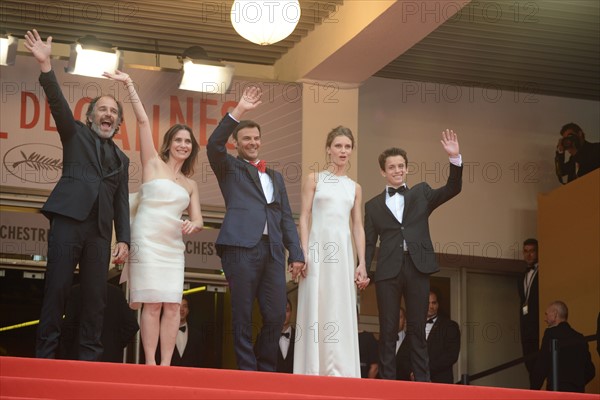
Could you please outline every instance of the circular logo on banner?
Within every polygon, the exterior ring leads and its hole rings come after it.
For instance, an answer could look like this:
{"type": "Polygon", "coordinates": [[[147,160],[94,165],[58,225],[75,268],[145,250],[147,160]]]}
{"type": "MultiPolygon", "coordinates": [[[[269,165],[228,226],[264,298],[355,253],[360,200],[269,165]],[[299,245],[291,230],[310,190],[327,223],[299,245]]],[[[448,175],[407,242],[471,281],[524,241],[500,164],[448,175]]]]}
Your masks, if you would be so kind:
{"type": "Polygon", "coordinates": [[[56,146],[39,143],[30,143],[17,146],[8,150],[5,154],[3,160],[3,164],[5,169],[23,182],[27,182],[45,184],[53,184],[57,182],[61,176],[63,163],[62,160],[62,149],[56,146]]]}

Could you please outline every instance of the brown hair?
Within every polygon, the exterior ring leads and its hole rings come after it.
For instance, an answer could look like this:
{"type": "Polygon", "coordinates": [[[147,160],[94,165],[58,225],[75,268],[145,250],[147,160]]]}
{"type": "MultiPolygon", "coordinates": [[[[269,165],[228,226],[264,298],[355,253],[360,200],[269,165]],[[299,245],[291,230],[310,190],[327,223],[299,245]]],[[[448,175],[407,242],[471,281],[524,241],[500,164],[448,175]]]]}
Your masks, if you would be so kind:
{"type": "Polygon", "coordinates": [[[246,128],[257,128],[259,132],[259,135],[261,135],[261,129],[259,124],[251,120],[242,120],[234,130],[232,134],[233,137],[237,142],[238,138],[238,132],[243,129],[246,128]]]}
{"type": "Polygon", "coordinates": [[[123,107],[120,101],[118,101],[113,95],[108,94],[99,96],[92,99],[88,105],[86,113],[86,125],[91,129],[93,123],[89,120],[95,113],[95,109],[96,105],[100,98],[107,97],[112,98],[116,102],[118,110],[118,114],[117,118],[116,127],[113,136],[118,132],[121,124],[123,120],[123,107]]]}
{"type": "Polygon", "coordinates": [[[353,149],[354,147],[354,143],[355,143],[353,135],[351,130],[348,128],[341,125],[331,130],[327,136],[326,141],[326,148],[330,147],[331,146],[334,139],[339,136],[344,136],[351,140],[352,146],[353,149]]]}
{"type": "Polygon", "coordinates": [[[400,148],[392,147],[394,148],[389,148],[385,150],[379,155],[378,160],[381,171],[385,171],[385,164],[388,157],[401,156],[403,157],[406,164],[408,164],[407,154],[406,151],[400,148]]]}
{"type": "Polygon", "coordinates": [[[185,130],[189,132],[192,143],[192,149],[190,155],[184,162],[181,171],[184,176],[188,177],[194,174],[194,168],[199,150],[199,145],[194,136],[192,130],[189,126],[182,124],[175,124],[167,130],[164,136],[162,145],[159,152],[160,158],[165,162],[167,162],[169,158],[169,150],[175,134],[181,130],[185,130]]]}

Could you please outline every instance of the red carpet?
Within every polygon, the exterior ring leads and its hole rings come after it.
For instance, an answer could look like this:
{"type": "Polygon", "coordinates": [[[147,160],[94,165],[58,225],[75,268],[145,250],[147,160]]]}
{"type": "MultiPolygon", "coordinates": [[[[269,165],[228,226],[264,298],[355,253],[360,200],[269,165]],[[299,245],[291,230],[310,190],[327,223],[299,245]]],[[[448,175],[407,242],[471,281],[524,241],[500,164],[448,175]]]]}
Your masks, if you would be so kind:
{"type": "Polygon", "coordinates": [[[467,399],[598,399],[598,395],[590,395],[469,386],[327,377],[321,377],[225,370],[172,367],[150,367],[142,365],[118,364],[5,357],[0,357],[0,399],[124,399],[242,399],[467,399]]]}

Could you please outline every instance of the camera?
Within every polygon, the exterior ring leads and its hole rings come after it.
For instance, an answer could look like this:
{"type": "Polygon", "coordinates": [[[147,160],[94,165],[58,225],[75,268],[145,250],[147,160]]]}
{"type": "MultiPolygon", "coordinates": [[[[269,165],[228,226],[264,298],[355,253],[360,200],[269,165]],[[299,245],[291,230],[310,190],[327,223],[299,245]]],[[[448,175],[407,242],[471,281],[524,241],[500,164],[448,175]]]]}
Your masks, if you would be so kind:
{"type": "Polygon", "coordinates": [[[565,150],[572,149],[579,149],[581,145],[581,142],[579,138],[576,134],[572,133],[562,138],[561,141],[562,146],[565,150]]]}

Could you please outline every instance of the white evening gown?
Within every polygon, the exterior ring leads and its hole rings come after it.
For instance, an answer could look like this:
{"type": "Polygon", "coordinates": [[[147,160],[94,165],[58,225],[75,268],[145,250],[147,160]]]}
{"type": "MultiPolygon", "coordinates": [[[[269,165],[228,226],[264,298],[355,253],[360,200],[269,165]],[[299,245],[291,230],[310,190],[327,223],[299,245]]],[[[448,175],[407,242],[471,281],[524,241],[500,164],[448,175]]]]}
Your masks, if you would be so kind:
{"type": "Polygon", "coordinates": [[[345,176],[337,176],[325,171],[319,173],[313,202],[308,254],[309,259],[307,277],[301,279],[299,284],[296,341],[294,356],[294,373],[301,374],[329,376],[360,377],[360,368],[358,338],[356,300],[356,289],[354,278],[356,264],[353,252],[349,220],[355,197],[356,182],[345,176]]]}
{"type": "Polygon", "coordinates": [[[184,254],[185,248],[182,238],[182,213],[189,206],[190,196],[186,189],[169,179],[159,178],[142,184],[138,193],[130,196],[131,221],[131,244],[129,261],[127,267],[128,271],[123,271],[124,278],[129,280],[130,307],[136,309],[140,307],[142,303],[181,303],[184,279],[184,254]]]}

